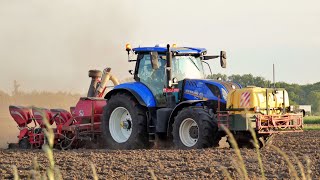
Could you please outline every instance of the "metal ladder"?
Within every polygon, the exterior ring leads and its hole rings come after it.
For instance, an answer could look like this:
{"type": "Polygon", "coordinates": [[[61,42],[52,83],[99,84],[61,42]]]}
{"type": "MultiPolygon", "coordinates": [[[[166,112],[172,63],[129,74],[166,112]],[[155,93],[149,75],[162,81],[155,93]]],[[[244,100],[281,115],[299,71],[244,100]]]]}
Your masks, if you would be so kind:
{"type": "Polygon", "coordinates": [[[155,134],[156,130],[156,127],[153,121],[152,122],[152,118],[149,117],[152,116],[148,113],[146,113],[147,117],[147,119],[151,119],[149,120],[148,121],[148,125],[147,123],[148,131],[148,136],[149,142],[155,142],[156,138],[156,132],[155,134]]]}

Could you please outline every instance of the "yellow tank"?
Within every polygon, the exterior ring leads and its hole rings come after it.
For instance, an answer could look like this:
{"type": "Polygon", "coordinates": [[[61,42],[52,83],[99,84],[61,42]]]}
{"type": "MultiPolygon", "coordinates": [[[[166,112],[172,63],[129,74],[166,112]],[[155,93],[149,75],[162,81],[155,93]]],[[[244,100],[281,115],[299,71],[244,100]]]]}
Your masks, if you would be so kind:
{"type": "Polygon", "coordinates": [[[255,111],[259,111],[264,114],[267,114],[267,103],[269,108],[269,114],[280,114],[281,110],[278,109],[283,107],[283,103],[285,100],[285,107],[289,107],[289,100],[287,91],[283,89],[276,89],[276,91],[271,88],[249,87],[245,88],[232,90],[232,91],[228,93],[227,102],[227,109],[231,109],[230,113],[237,114],[241,114],[250,112],[254,113],[255,111]],[[266,102],[268,98],[268,103],[266,102]]]}

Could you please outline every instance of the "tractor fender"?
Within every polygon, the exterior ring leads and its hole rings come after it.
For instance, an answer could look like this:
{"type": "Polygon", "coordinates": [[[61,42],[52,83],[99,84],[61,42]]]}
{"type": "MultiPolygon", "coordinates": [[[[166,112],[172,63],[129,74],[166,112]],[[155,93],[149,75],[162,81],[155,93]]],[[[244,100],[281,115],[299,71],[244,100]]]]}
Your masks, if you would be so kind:
{"type": "Polygon", "coordinates": [[[18,137],[19,139],[20,140],[26,136],[27,136],[28,132],[28,130],[29,129],[25,128],[21,130],[18,137]]]}
{"type": "Polygon", "coordinates": [[[121,92],[129,94],[135,97],[139,104],[146,107],[156,107],[156,102],[154,97],[150,89],[143,84],[139,82],[130,82],[121,84],[115,86],[113,90],[109,91],[105,96],[104,98],[106,99],[110,99],[112,95],[121,92]]]}
{"type": "Polygon", "coordinates": [[[167,130],[167,135],[169,136],[171,131],[172,125],[174,121],[174,117],[178,114],[179,111],[186,107],[198,104],[199,103],[205,103],[208,101],[204,100],[186,100],[188,101],[184,101],[180,103],[176,106],[175,107],[171,113],[169,118],[167,130]]]}

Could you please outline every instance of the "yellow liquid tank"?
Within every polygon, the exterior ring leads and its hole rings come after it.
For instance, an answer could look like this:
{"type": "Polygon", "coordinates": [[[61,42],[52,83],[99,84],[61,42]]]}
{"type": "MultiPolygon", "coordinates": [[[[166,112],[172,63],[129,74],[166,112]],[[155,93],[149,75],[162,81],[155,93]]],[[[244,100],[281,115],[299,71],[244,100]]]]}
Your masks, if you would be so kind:
{"type": "Polygon", "coordinates": [[[249,87],[244,88],[240,89],[236,89],[228,93],[227,102],[227,109],[233,110],[229,113],[233,114],[254,113],[258,109],[261,113],[266,114],[279,114],[283,111],[279,110],[284,107],[289,107],[289,99],[287,91],[283,89],[262,88],[258,87],[249,87]],[[269,112],[267,112],[267,105],[269,109],[269,112]],[[285,103],[283,106],[283,102],[285,103]]]}

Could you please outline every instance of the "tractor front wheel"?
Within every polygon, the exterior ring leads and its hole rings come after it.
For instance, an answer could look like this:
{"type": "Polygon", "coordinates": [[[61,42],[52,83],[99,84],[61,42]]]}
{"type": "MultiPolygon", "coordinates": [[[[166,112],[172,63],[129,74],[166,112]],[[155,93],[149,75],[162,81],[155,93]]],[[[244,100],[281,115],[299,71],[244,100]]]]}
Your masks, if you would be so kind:
{"type": "Polygon", "coordinates": [[[107,148],[114,149],[139,149],[151,147],[148,139],[146,111],[142,106],[138,104],[134,98],[126,94],[116,94],[108,100],[107,104],[104,108],[102,123],[103,138],[105,139],[106,144],[107,148]]]}
{"type": "Polygon", "coordinates": [[[174,121],[173,126],[173,141],[176,148],[181,149],[197,149],[206,148],[214,146],[218,142],[216,142],[219,138],[214,137],[218,134],[218,128],[213,118],[209,113],[207,109],[199,107],[188,107],[179,112],[174,121]]]}

